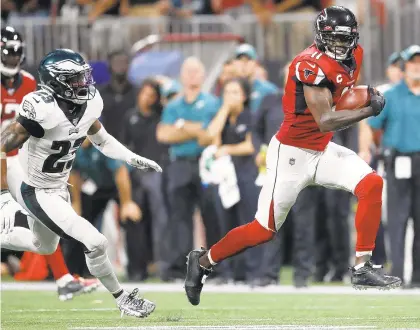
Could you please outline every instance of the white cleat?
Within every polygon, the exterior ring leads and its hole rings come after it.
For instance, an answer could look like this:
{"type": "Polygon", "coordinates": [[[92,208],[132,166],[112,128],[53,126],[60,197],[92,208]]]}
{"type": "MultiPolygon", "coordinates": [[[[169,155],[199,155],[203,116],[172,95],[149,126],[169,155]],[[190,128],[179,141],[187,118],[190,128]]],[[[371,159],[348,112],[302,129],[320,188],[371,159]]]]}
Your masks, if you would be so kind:
{"type": "Polygon", "coordinates": [[[121,318],[125,313],[125,315],[132,316],[139,318],[143,318],[148,316],[155,310],[156,306],[153,302],[142,298],[138,296],[138,290],[136,287],[130,294],[124,293],[122,299],[117,301],[117,305],[121,312],[121,318]]]}

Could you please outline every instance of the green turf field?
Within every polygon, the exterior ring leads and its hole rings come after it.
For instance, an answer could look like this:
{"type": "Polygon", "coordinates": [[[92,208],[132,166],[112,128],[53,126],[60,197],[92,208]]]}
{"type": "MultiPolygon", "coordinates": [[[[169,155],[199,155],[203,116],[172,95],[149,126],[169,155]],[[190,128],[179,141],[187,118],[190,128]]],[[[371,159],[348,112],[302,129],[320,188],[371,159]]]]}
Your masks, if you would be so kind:
{"type": "Polygon", "coordinates": [[[172,329],[199,329],[205,326],[216,326],[220,329],[244,329],[244,325],[252,325],[254,329],[258,329],[258,325],[273,325],[263,329],[302,328],[306,325],[316,329],[327,326],[335,329],[339,326],[344,329],[361,328],[420,328],[420,295],[380,295],[295,294],[233,293],[205,293],[202,297],[202,302],[199,307],[190,306],[184,294],[180,293],[148,293],[146,297],[157,302],[157,310],[147,319],[121,318],[112,298],[108,294],[101,292],[81,296],[67,302],[59,302],[54,292],[44,292],[2,291],[1,302],[1,329],[29,330],[94,329],[172,329]]]}

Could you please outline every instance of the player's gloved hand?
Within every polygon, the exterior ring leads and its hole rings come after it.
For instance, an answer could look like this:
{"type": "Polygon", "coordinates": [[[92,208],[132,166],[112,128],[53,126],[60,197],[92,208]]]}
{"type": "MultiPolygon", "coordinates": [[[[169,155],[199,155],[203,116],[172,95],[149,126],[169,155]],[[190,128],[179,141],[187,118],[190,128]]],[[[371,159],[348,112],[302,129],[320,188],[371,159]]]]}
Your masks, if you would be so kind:
{"type": "Polygon", "coordinates": [[[153,170],[157,172],[162,172],[162,168],[155,162],[152,160],[142,157],[138,155],[134,154],[129,161],[127,161],[128,164],[143,171],[149,171],[153,170]]]}
{"type": "Polygon", "coordinates": [[[386,101],[382,93],[381,93],[375,89],[373,87],[369,86],[369,91],[371,98],[370,105],[373,111],[374,116],[378,116],[382,111],[385,106],[386,101]]]}
{"type": "Polygon", "coordinates": [[[27,216],[27,212],[14,200],[9,191],[6,191],[0,194],[0,210],[1,214],[0,219],[0,233],[5,234],[9,233],[9,232],[13,231],[15,219],[16,212],[21,212],[27,216]]]}

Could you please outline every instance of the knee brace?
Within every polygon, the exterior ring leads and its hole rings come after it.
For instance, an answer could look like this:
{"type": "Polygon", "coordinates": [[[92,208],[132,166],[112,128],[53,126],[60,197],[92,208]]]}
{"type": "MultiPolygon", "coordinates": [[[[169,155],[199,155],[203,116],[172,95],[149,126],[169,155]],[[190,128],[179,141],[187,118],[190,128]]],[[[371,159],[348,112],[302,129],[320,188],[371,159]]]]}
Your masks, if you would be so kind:
{"type": "Polygon", "coordinates": [[[108,246],[108,242],[104,235],[99,234],[96,241],[89,250],[85,251],[86,261],[87,266],[92,275],[99,278],[100,277],[106,276],[112,273],[112,266],[108,258],[106,251],[108,246]]]}

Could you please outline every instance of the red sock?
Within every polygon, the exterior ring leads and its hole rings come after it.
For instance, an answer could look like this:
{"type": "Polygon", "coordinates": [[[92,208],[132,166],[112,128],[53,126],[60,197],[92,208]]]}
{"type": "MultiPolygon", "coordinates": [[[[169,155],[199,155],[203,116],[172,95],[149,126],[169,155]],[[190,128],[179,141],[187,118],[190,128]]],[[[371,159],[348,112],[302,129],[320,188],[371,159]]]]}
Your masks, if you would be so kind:
{"type": "Polygon", "coordinates": [[[60,278],[65,275],[70,273],[69,272],[69,271],[65,263],[65,262],[60,245],[58,245],[57,249],[53,254],[49,255],[45,255],[45,259],[46,259],[48,265],[52,271],[55,280],[61,279],[60,278]]]}
{"type": "Polygon", "coordinates": [[[218,263],[227,258],[235,255],[243,251],[248,248],[264,243],[270,240],[274,237],[275,233],[272,231],[263,227],[257,220],[253,220],[252,222],[235,228],[228,232],[222,239],[212,246],[210,250],[211,260],[216,263],[218,263]]]}
{"type": "Polygon", "coordinates": [[[358,199],[358,206],[355,218],[355,225],[357,233],[356,252],[373,251],[375,245],[375,241],[381,218],[382,199],[383,179],[375,173],[371,173],[363,178],[356,187],[355,194],[358,199]]]}

